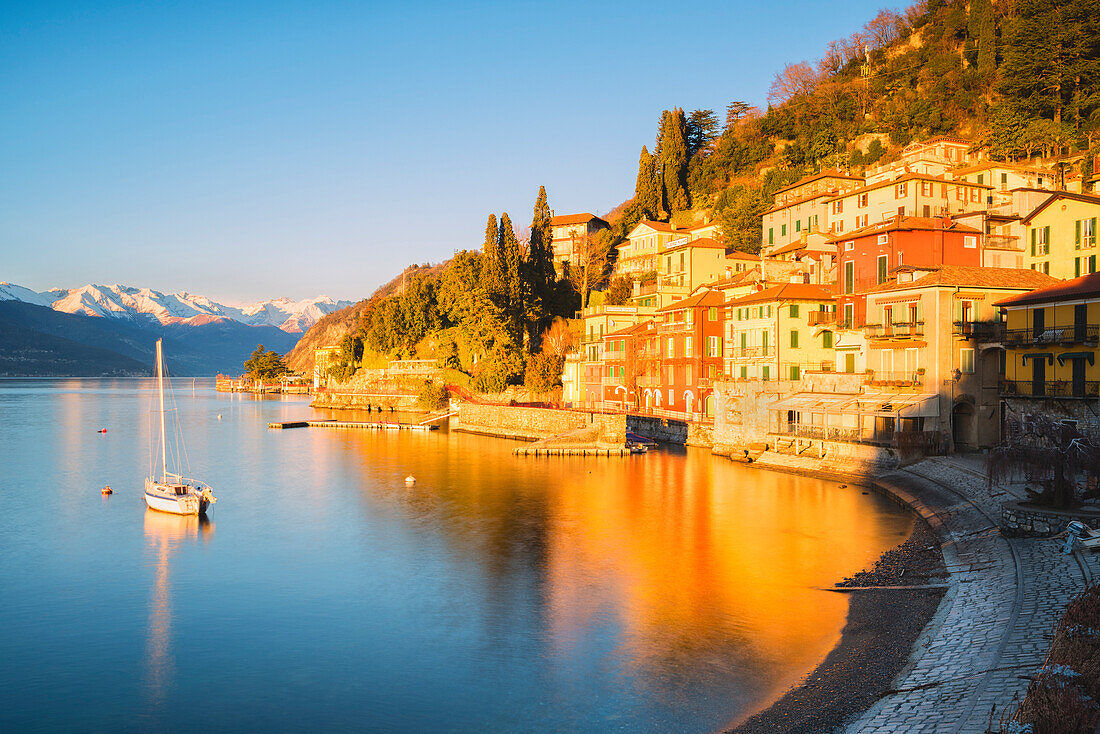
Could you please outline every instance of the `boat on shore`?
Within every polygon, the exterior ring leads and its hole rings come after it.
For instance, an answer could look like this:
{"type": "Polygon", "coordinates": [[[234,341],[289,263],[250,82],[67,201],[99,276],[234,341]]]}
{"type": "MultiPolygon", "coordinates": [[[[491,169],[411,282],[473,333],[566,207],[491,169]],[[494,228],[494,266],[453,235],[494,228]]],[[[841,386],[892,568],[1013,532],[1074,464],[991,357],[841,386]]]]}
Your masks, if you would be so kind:
{"type": "Polygon", "coordinates": [[[153,475],[146,478],[145,485],[144,499],[149,509],[180,515],[196,515],[205,516],[216,499],[210,486],[199,480],[182,476],[179,472],[168,472],[164,395],[164,369],[162,345],[161,339],[156,341],[157,374],[160,414],[161,472],[160,476],[153,475]]]}

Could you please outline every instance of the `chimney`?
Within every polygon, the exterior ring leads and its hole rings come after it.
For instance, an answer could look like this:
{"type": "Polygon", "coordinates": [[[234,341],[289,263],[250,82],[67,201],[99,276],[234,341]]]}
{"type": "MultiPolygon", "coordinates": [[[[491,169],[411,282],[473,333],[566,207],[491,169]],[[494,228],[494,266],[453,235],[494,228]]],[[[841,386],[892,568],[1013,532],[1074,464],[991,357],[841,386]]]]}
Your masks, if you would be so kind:
{"type": "Polygon", "coordinates": [[[670,220],[670,226],[673,231],[677,230],[677,226],[675,222],[670,220]]]}

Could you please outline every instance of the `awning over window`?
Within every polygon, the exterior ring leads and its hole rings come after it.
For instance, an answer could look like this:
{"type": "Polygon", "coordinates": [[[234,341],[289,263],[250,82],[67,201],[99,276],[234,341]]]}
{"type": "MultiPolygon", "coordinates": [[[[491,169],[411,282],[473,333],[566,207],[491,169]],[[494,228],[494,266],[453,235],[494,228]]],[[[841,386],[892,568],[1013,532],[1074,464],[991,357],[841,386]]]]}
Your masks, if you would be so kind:
{"type": "Polygon", "coordinates": [[[1064,366],[1065,360],[1072,359],[1086,359],[1089,365],[1094,365],[1095,353],[1090,351],[1091,352],[1078,352],[1062,353],[1057,356],[1057,360],[1059,364],[1064,366]]]}
{"type": "Polygon", "coordinates": [[[1022,355],[1022,364],[1026,366],[1029,359],[1043,358],[1047,359],[1049,364],[1053,365],[1054,361],[1053,353],[1048,352],[1046,353],[1028,353],[1022,355]]]}
{"type": "Polygon", "coordinates": [[[793,411],[809,413],[828,413],[838,415],[868,415],[909,418],[939,416],[939,397],[934,394],[913,394],[886,392],[877,392],[859,395],[815,393],[798,393],[773,403],[770,409],[780,411],[793,411]]]}

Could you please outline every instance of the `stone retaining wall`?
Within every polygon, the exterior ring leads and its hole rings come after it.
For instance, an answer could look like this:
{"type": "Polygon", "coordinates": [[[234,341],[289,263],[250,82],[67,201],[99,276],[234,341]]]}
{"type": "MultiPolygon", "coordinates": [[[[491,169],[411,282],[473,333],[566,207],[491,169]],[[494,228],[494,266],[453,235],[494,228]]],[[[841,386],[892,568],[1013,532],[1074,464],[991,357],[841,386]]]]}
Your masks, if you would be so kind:
{"type": "Polygon", "coordinates": [[[333,392],[323,392],[316,394],[309,406],[315,408],[366,410],[370,408],[388,410],[392,409],[407,412],[425,412],[418,405],[416,395],[373,394],[365,393],[333,392]]]}
{"type": "Polygon", "coordinates": [[[594,425],[599,427],[599,442],[604,443],[625,444],[626,416],[619,414],[605,414],[582,411],[462,403],[459,407],[459,413],[451,424],[452,429],[473,431],[484,434],[537,439],[546,438],[568,431],[590,427],[594,425]]]}
{"type": "Polygon", "coordinates": [[[1010,502],[1002,504],[1000,525],[1003,534],[1010,537],[1049,537],[1062,533],[1070,521],[1077,520],[1095,529],[1100,526],[1100,512],[1095,510],[1061,511],[1046,508],[1029,506],[1019,502],[1010,502]]]}
{"type": "Polygon", "coordinates": [[[684,421],[650,416],[634,415],[627,415],[626,420],[627,429],[631,431],[660,442],[683,445],[687,443],[689,436],[689,424],[684,421]]]}

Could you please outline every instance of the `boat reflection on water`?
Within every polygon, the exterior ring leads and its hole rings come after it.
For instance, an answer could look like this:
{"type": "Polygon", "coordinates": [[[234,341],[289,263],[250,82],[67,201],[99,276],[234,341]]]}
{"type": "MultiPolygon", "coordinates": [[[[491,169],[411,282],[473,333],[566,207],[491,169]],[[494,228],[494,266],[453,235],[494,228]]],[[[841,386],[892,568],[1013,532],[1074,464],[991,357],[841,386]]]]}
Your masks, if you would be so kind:
{"type": "Polygon", "coordinates": [[[176,515],[147,509],[144,518],[144,531],[147,549],[153,561],[155,573],[150,606],[146,646],[146,687],[149,703],[154,706],[162,702],[167,688],[171,685],[174,662],[171,647],[170,558],[182,545],[200,540],[205,543],[213,536],[214,524],[204,516],[194,515],[176,515]]]}

